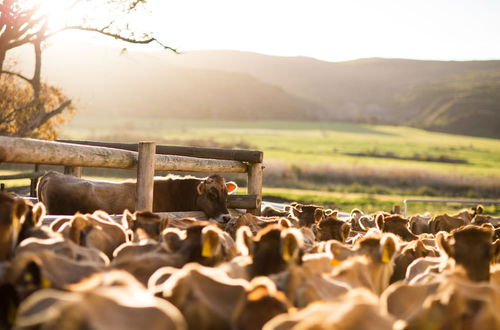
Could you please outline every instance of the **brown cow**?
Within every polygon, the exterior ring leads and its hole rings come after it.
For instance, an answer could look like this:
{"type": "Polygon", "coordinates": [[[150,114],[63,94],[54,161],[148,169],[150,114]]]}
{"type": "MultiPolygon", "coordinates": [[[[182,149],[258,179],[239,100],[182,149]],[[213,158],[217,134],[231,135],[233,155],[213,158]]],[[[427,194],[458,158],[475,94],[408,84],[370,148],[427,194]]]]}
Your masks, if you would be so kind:
{"type": "Polygon", "coordinates": [[[386,217],[380,214],[376,216],[376,223],[378,228],[383,232],[389,232],[397,235],[401,237],[405,241],[411,241],[419,238],[411,232],[408,227],[408,220],[403,218],[399,215],[393,215],[386,217]]]}
{"type": "Polygon", "coordinates": [[[314,303],[295,313],[285,314],[279,315],[272,319],[264,325],[263,330],[313,329],[317,330],[330,329],[347,329],[366,330],[377,329],[384,330],[395,329],[396,319],[387,313],[381,312],[378,303],[378,298],[372,293],[364,289],[352,289],[346,295],[341,295],[333,301],[314,303]]]}
{"type": "Polygon", "coordinates": [[[183,330],[187,329],[186,322],[179,310],[165,300],[153,296],[143,288],[131,284],[130,280],[125,284],[104,286],[91,291],[77,292],[68,292],[50,289],[43,289],[29,297],[20,305],[16,327],[22,329],[120,329],[124,330],[143,329],[162,329],[183,330]]]}
{"type": "Polygon", "coordinates": [[[429,256],[434,257],[438,255],[437,251],[435,251],[431,248],[427,248],[421,240],[415,240],[405,245],[395,259],[395,265],[393,274],[390,281],[392,283],[399,280],[403,280],[405,278],[407,269],[410,264],[415,260],[419,258],[429,256]]]}
{"type": "MultiPolygon", "coordinates": [[[[136,188],[136,182],[124,182],[118,183],[99,181],[91,181],[68,175],[61,174],[56,172],[49,172],[40,179],[37,190],[39,200],[45,204],[49,214],[73,214],[77,212],[86,213],[91,213],[97,210],[102,210],[112,214],[121,214],[126,209],[135,212],[136,188]]],[[[153,208],[153,212],[204,211],[207,217],[226,222],[230,219],[226,204],[227,194],[236,191],[237,185],[232,182],[225,183],[225,179],[218,175],[212,175],[204,179],[188,176],[184,177],[170,176],[163,178],[155,178],[153,208]]]]}
{"type": "Polygon", "coordinates": [[[127,227],[134,233],[132,241],[136,242],[148,240],[152,240],[159,241],[161,233],[166,227],[168,223],[168,217],[163,217],[157,214],[151,212],[143,211],[137,211],[132,214],[126,209],[123,214],[123,218],[125,218],[127,222],[127,227]]]}
{"type": "Polygon", "coordinates": [[[333,279],[345,282],[353,288],[362,287],[369,289],[373,292],[380,295],[388,285],[393,272],[393,260],[399,249],[397,237],[390,233],[384,233],[379,239],[379,248],[371,248],[372,252],[367,256],[362,255],[349,258],[334,269],[331,275],[333,279]],[[373,258],[370,254],[380,256],[380,258],[373,258]]]}
{"type": "Polygon", "coordinates": [[[435,234],[441,231],[450,232],[455,229],[459,228],[468,224],[469,222],[462,217],[458,217],[450,216],[446,213],[444,214],[438,215],[433,218],[429,221],[429,229],[430,233],[435,234]]]}
{"type": "Polygon", "coordinates": [[[454,259],[456,264],[464,268],[468,278],[472,281],[478,282],[483,281],[489,281],[490,275],[490,262],[494,261],[500,252],[500,241],[496,241],[492,244],[493,233],[492,229],[487,227],[481,227],[473,225],[468,225],[461,228],[454,230],[450,236],[438,235],[436,239],[440,247],[449,257],[454,259]]]}
{"type": "Polygon", "coordinates": [[[292,211],[293,215],[298,219],[298,225],[301,227],[310,227],[314,224],[319,222],[325,215],[325,211],[323,207],[315,205],[305,205],[296,203],[298,204],[292,205],[292,211]]]}
{"type": "Polygon", "coordinates": [[[318,223],[313,225],[313,231],[318,241],[325,241],[333,239],[337,240],[341,242],[345,242],[350,232],[351,228],[350,224],[337,218],[337,211],[334,211],[333,213],[325,218],[321,219],[318,223]]]}
{"type": "Polygon", "coordinates": [[[0,261],[6,260],[11,257],[15,247],[17,244],[22,224],[29,210],[27,203],[22,198],[15,198],[6,193],[0,192],[0,261]]]}
{"type": "Polygon", "coordinates": [[[413,234],[417,235],[425,233],[430,233],[429,222],[431,219],[431,217],[429,213],[427,213],[423,215],[418,214],[410,217],[409,222],[410,229],[413,234]]]}

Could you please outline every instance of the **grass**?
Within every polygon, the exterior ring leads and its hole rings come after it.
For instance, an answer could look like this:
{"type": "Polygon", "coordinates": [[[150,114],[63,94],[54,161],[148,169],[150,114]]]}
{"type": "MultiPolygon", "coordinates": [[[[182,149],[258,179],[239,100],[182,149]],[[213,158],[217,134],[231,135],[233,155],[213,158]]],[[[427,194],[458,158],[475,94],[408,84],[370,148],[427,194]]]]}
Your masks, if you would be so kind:
{"type": "Polygon", "coordinates": [[[224,147],[236,146],[264,151],[265,179],[265,189],[280,188],[272,193],[291,199],[299,199],[310,202],[337,204],[348,210],[352,206],[385,209],[392,207],[394,203],[410,196],[419,197],[489,198],[497,200],[500,196],[500,140],[436,133],[408,127],[396,126],[382,126],[348,123],[281,121],[254,121],[174,120],[159,118],[142,119],[136,118],[113,118],[94,120],[82,113],[62,128],[61,138],[125,142],[136,142],[146,140],[153,140],[160,144],[189,145],[224,147]],[[463,159],[464,163],[425,161],[425,159],[463,159]],[[377,157],[389,153],[391,158],[377,157]],[[289,192],[299,188],[304,192],[289,192]],[[414,155],[424,155],[417,160],[414,155]]]}

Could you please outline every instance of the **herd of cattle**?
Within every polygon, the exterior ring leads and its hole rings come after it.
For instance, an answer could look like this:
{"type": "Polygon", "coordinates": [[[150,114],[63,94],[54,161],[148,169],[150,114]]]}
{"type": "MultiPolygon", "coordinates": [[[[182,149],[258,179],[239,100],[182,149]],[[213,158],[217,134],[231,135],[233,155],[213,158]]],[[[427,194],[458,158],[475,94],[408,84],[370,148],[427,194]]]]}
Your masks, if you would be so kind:
{"type": "Polygon", "coordinates": [[[291,204],[282,210],[267,206],[259,217],[248,213],[230,216],[224,200],[235,185],[216,175],[203,179],[166,179],[155,183],[155,211],[177,211],[202,210],[208,215],[209,221],[160,215],[154,213],[134,210],[135,189],[118,184],[97,183],[50,172],[39,182],[38,193],[41,202],[34,204],[21,198],[0,192],[0,329],[280,329],[500,329],[500,219],[484,214],[481,205],[452,215],[417,215],[409,218],[383,212],[368,215],[355,208],[347,218],[340,217],[338,212],[315,205],[291,204]],[[44,214],[69,214],[50,221],[44,214]],[[112,217],[108,213],[124,213],[121,217],[112,217]]]}

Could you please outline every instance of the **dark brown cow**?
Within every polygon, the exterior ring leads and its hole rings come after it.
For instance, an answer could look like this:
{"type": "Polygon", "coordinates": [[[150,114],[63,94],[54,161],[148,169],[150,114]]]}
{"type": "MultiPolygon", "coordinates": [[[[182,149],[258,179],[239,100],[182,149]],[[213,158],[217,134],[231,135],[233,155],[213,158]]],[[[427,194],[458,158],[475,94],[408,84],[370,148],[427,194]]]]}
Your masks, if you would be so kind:
{"type": "Polygon", "coordinates": [[[382,214],[376,215],[376,223],[378,228],[383,232],[388,232],[393,233],[401,237],[405,241],[409,241],[416,240],[418,237],[411,232],[408,227],[408,220],[403,218],[399,215],[391,215],[385,218],[382,214]]]}
{"type": "Polygon", "coordinates": [[[345,242],[350,232],[351,228],[350,224],[337,218],[337,212],[334,213],[319,221],[317,224],[313,225],[313,231],[318,241],[325,241],[333,239],[337,240],[341,242],[345,242]]]}
{"type": "Polygon", "coordinates": [[[442,214],[436,216],[429,221],[429,229],[430,233],[435,234],[441,231],[451,232],[453,230],[459,228],[468,224],[468,223],[464,218],[460,217],[449,216],[448,214],[442,214]]]}
{"type": "Polygon", "coordinates": [[[298,203],[296,204],[292,204],[292,213],[299,221],[298,223],[300,227],[310,227],[314,224],[318,222],[325,217],[325,212],[324,208],[316,205],[303,205],[298,203]]]}
{"type": "Polygon", "coordinates": [[[490,262],[494,260],[500,251],[500,241],[496,241],[492,244],[493,232],[491,228],[472,225],[468,225],[461,228],[454,230],[450,236],[438,235],[436,239],[441,249],[450,257],[455,259],[456,263],[465,269],[468,278],[472,281],[478,282],[483,281],[489,281],[490,275],[490,262]]]}
{"type": "Polygon", "coordinates": [[[27,203],[22,198],[15,198],[8,194],[0,192],[0,261],[8,259],[12,254],[14,249],[18,242],[18,239],[22,224],[29,210],[27,203]]]}
{"type": "Polygon", "coordinates": [[[412,241],[402,248],[401,252],[396,256],[395,260],[395,264],[394,271],[391,277],[390,282],[392,283],[399,280],[403,280],[405,278],[407,269],[412,262],[418,258],[429,256],[436,257],[438,253],[432,249],[426,247],[420,239],[412,241]]]}
{"type": "MultiPolygon", "coordinates": [[[[91,213],[97,210],[102,210],[112,214],[120,214],[126,209],[135,212],[136,182],[122,182],[118,183],[99,181],[91,181],[68,175],[61,174],[56,172],[49,172],[41,178],[37,188],[39,200],[45,204],[49,214],[73,214],[77,212],[86,213],[91,213]]],[[[218,175],[212,175],[204,179],[189,176],[185,177],[169,176],[162,178],[155,178],[153,212],[200,211],[206,212],[207,217],[227,222],[230,218],[226,204],[227,194],[236,191],[237,185],[232,182],[225,183],[225,179],[218,175]]]]}

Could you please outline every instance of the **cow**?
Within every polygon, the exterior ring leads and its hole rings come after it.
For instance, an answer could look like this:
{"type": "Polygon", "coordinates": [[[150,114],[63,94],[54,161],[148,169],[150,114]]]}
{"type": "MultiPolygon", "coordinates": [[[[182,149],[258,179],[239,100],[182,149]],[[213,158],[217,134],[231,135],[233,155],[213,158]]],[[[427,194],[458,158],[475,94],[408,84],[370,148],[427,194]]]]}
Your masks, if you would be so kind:
{"type": "Polygon", "coordinates": [[[388,285],[393,272],[393,261],[396,254],[399,250],[399,239],[393,234],[389,233],[385,233],[378,239],[379,243],[378,249],[372,248],[373,252],[367,255],[360,255],[348,258],[336,267],[330,275],[333,279],[344,282],[353,288],[363,287],[368,289],[376,294],[380,295],[388,285]],[[377,259],[375,254],[379,256],[377,259]]]}
{"type": "Polygon", "coordinates": [[[16,198],[4,192],[0,192],[0,262],[9,259],[12,255],[15,247],[18,243],[19,236],[22,228],[22,225],[29,211],[29,207],[25,201],[21,198],[16,198]]]}
{"type": "Polygon", "coordinates": [[[487,226],[482,226],[468,225],[453,231],[450,236],[438,235],[436,239],[440,247],[449,257],[454,259],[457,265],[463,267],[469,280],[477,282],[485,281],[489,281],[490,277],[490,263],[495,260],[500,251],[500,241],[498,240],[493,243],[492,240],[494,234],[492,229],[487,226]]]}
{"type": "Polygon", "coordinates": [[[413,234],[417,235],[425,233],[430,233],[429,222],[431,220],[431,216],[428,212],[423,215],[419,215],[421,214],[415,215],[410,217],[409,222],[410,229],[413,234]]]}
{"type": "Polygon", "coordinates": [[[457,229],[468,224],[467,220],[463,217],[451,216],[445,213],[446,214],[441,214],[434,217],[429,221],[429,233],[436,234],[441,231],[450,232],[455,229],[457,229]]]}
{"type": "Polygon", "coordinates": [[[411,232],[408,227],[408,219],[403,218],[399,215],[392,215],[385,217],[381,214],[377,215],[375,220],[378,228],[383,232],[389,232],[397,235],[405,241],[409,241],[416,240],[418,237],[411,232]]]}
{"type": "Polygon", "coordinates": [[[420,239],[412,241],[402,248],[399,254],[395,258],[395,264],[394,271],[391,277],[390,282],[392,283],[399,280],[403,280],[405,278],[407,269],[410,264],[415,260],[419,258],[428,256],[433,257],[437,257],[437,252],[433,249],[426,247],[422,241],[420,239]]]}
{"type": "Polygon", "coordinates": [[[323,207],[315,205],[306,205],[295,203],[297,204],[291,204],[291,211],[294,216],[298,219],[298,225],[301,227],[310,227],[314,224],[318,222],[325,217],[325,210],[323,207]]]}
{"type": "MultiPolygon", "coordinates": [[[[126,209],[132,212],[136,211],[135,205],[136,195],[136,182],[121,182],[117,183],[101,181],[91,181],[80,178],[51,171],[45,174],[40,180],[37,187],[38,199],[45,204],[49,214],[73,214],[77,212],[86,213],[91,213],[97,210],[102,210],[111,214],[121,214],[126,209]]],[[[169,176],[161,178],[155,178],[154,182],[153,203],[153,212],[203,211],[209,217],[226,223],[231,218],[227,209],[226,203],[228,193],[232,193],[238,188],[234,182],[227,182],[219,175],[215,174],[205,178],[169,176]]]]}
{"type": "Polygon", "coordinates": [[[160,329],[187,330],[187,324],[179,310],[163,299],[153,296],[143,288],[132,284],[128,281],[117,285],[116,281],[111,285],[97,288],[91,291],[69,292],[51,289],[44,289],[35,293],[22,302],[17,313],[16,328],[27,329],[119,329],[127,330],[140,329],[160,329]]]}
{"type": "Polygon", "coordinates": [[[395,329],[396,319],[387,313],[383,313],[378,306],[378,298],[372,293],[364,289],[352,289],[346,294],[337,296],[339,297],[332,301],[314,303],[295,313],[283,314],[276,316],[264,325],[263,330],[307,329],[355,329],[360,330],[383,329],[395,329]]]}
{"type": "Polygon", "coordinates": [[[337,240],[341,242],[345,242],[349,235],[351,228],[350,224],[337,218],[337,211],[334,211],[331,215],[327,216],[319,221],[318,223],[313,225],[312,228],[317,240],[320,241],[325,241],[333,239],[337,240]]]}

